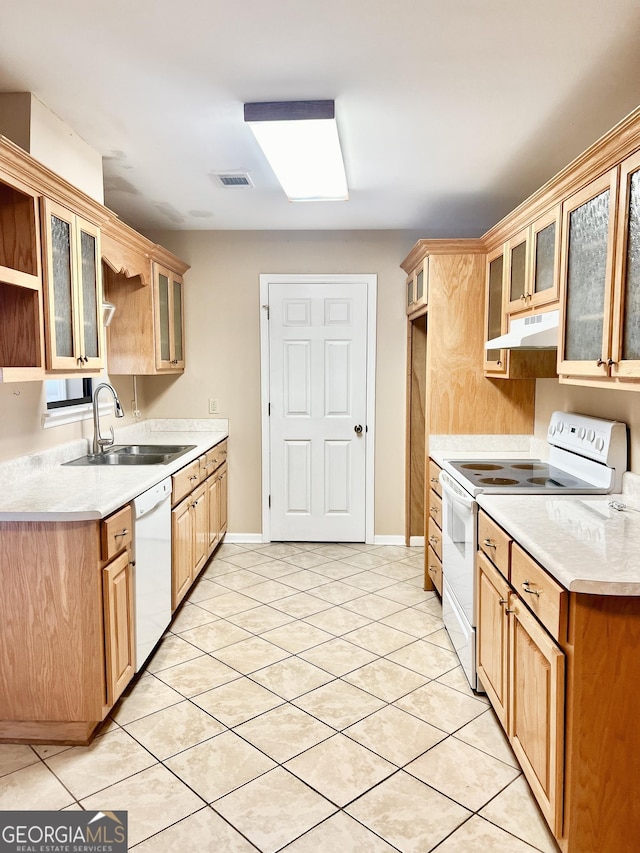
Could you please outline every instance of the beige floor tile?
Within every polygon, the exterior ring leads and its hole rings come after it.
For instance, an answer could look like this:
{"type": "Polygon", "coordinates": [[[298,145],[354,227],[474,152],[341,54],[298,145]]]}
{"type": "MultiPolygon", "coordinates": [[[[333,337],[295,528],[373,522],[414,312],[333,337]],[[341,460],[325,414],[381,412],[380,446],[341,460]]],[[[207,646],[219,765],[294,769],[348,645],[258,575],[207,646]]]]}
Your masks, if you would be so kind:
{"type": "Polygon", "coordinates": [[[376,655],[340,638],[336,638],[300,654],[302,658],[337,676],[343,675],[375,659],[376,655]]]}
{"type": "Polygon", "coordinates": [[[391,562],[380,568],[374,569],[375,572],[380,573],[385,577],[394,579],[399,582],[404,581],[417,576],[424,567],[421,565],[412,565],[408,564],[404,561],[398,562],[391,562]]]}
{"type": "Polygon", "coordinates": [[[388,655],[389,659],[430,678],[434,679],[459,665],[459,660],[455,652],[450,651],[422,640],[418,640],[413,643],[402,648],[388,655]]]}
{"type": "Polygon", "coordinates": [[[437,682],[432,681],[408,695],[398,700],[395,705],[445,731],[451,733],[455,731],[487,709],[485,704],[437,682]]]}
{"type": "Polygon", "coordinates": [[[318,719],[338,730],[345,728],[384,706],[384,702],[352,685],[338,679],[327,684],[296,699],[293,704],[301,708],[314,716],[318,719]]]}
{"type": "Polygon", "coordinates": [[[414,642],[415,638],[411,635],[394,628],[374,622],[343,635],[343,639],[356,644],[378,655],[386,655],[414,642]]]}
{"type": "Polygon", "coordinates": [[[341,734],[337,734],[287,762],[285,767],[328,799],[340,806],[344,806],[395,772],[396,767],[359,744],[341,734]]]}
{"type": "Polygon", "coordinates": [[[435,746],[406,767],[405,770],[472,811],[476,811],[486,804],[490,799],[502,790],[520,774],[520,770],[502,762],[467,744],[450,737],[435,746]]]}
{"type": "Polygon", "coordinates": [[[294,573],[298,571],[296,567],[279,559],[270,559],[269,562],[256,566],[251,570],[255,573],[258,574],[264,578],[279,579],[294,573]]]}
{"type": "Polygon", "coordinates": [[[213,562],[212,560],[202,573],[202,577],[214,580],[230,572],[238,571],[238,567],[221,559],[217,558],[217,552],[213,562]]]}
{"type": "Polygon", "coordinates": [[[427,682],[427,678],[394,662],[387,659],[378,659],[344,676],[344,680],[370,693],[387,702],[392,702],[413,691],[427,682]]]}
{"type": "Polygon", "coordinates": [[[213,560],[214,563],[222,559],[226,560],[226,557],[246,553],[246,549],[241,545],[234,543],[223,542],[223,544],[218,547],[215,553],[213,560]]]}
{"type": "Polygon", "coordinates": [[[202,577],[198,581],[189,591],[188,596],[188,603],[195,604],[217,597],[228,592],[228,589],[214,580],[202,577]]]}
{"type": "Polygon", "coordinates": [[[224,731],[225,727],[211,716],[188,701],[180,703],[145,717],[125,726],[126,730],[153,754],[162,760],[224,731]]]}
{"type": "Polygon", "coordinates": [[[540,812],[536,802],[524,777],[520,776],[481,810],[480,815],[505,830],[511,833],[543,853],[558,853],[559,849],[547,825],[540,812]]]}
{"type": "Polygon", "coordinates": [[[205,652],[211,652],[249,637],[251,633],[224,619],[216,619],[216,621],[209,624],[199,626],[182,632],[181,637],[205,652]]]}
{"type": "Polygon", "coordinates": [[[333,639],[331,634],[300,620],[297,620],[262,634],[262,638],[271,642],[291,653],[295,654],[333,639]]]}
{"type": "Polygon", "coordinates": [[[335,812],[335,806],[282,768],[277,768],[216,802],[215,809],[264,853],[273,853],[335,812]]]}
{"type": "Polygon", "coordinates": [[[157,673],[157,677],[187,698],[194,696],[225,683],[238,678],[238,673],[232,668],[209,656],[205,656],[180,664],[157,673]]]}
{"type": "Polygon", "coordinates": [[[128,838],[129,848],[157,833],[201,808],[203,804],[202,800],[162,765],[156,765],[83,800],[81,804],[86,810],[128,810],[128,838]]]}
{"type": "Polygon", "coordinates": [[[286,585],[286,575],[282,580],[266,579],[262,578],[261,582],[244,590],[244,593],[259,602],[265,604],[269,604],[296,593],[296,587],[291,587],[286,585]]]}
{"type": "Polygon", "coordinates": [[[236,732],[279,763],[283,762],[314,746],[335,734],[333,729],[291,704],[284,704],[238,727],[236,732]]]}
{"type": "Polygon", "coordinates": [[[281,704],[283,700],[270,691],[246,678],[239,678],[231,682],[201,694],[193,699],[194,703],[215,717],[228,727],[234,727],[281,704]]]}
{"type": "Polygon", "coordinates": [[[352,738],[398,766],[403,766],[445,738],[446,734],[442,731],[393,706],[387,706],[367,717],[358,723],[344,730],[344,734],[352,738]]]}
{"type": "Polygon", "coordinates": [[[381,595],[370,594],[345,603],[345,607],[370,618],[378,620],[404,609],[404,605],[398,603],[382,597],[381,595]]]}
{"type": "Polygon", "coordinates": [[[270,558],[268,555],[254,551],[248,551],[244,550],[243,553],[225,554],[224,557],[225,561],[239,568],[245,569],[249,569],[262,563],[268,562],[270,558]]]}
{"type": "Polygon", "coordinates": [[[260,546],[255,550],[259,553],[266,555],[272,559],[280,559],[286,556],[290,556],[294,554],[299,553],[303,550],[300,546],[292,544],[282,543],[268,543],[270,544],[260,546]]]}
{"type": "Polygon", "coordinates": [[[38,756],[29,745],[13,744],[0,744],[0,777],[39,762],[38,756]]]}
{"type": "Polygon", "coordinates": [[[327,609],[331,607],[330,603],[307,593],[301,592],[276,601],[273,606],[279,610],[295,618],[303,618],[327,609]]]}
{"type": "Polygon", "coordinates": [[[395,584],[395,580],[370,571],[361,571],[356,574],[352,575],[345,579],[345,583],[358,589],[364,592],[376,592],[380,590],[388,588],[395,584]]]}
{"type": "Polygon", "coordinates": [[[124,730],[119,729],[97,738],[88,747],[75,747],[45,760],[46,764],[56,776],[74,795],[78,800],[110,786],[156,763],[156,759],[124,730]]]}
{"type": "Polygon", "coordinates": [[[220,853],[256,853],[255,847],[248,842],[209,807],[206,807],[155,835],[135,847],[136,853],[173,853],[187,849],[203,851],[210,851],[212,842],[216,844],[216,850],[220,853]]]}
{"type": "MultiPolygon", "coordinates": [[[[404,853],[427,853],[469,817],[470,812],[402,771],[397,773],[347,807],[346,811],[404,853]]],[[[468,853],[463,846],[455,853],[468,853]]]]}
{"type": "Polygon", "coordinates": [[[256,600],[236,591],[230,591],[225,594],[200,602],[200,606],[208,610],[217,616],[225,618],[252,608],[256,606],[256,600]]]}
{"type": "Polygon", "coordinates": [[[305,621],[334,635],[339,636],[371,623],[370,619],[354,612],[340,607],[335,607],[312,615],[305,617],[305,621]]]}
{"type": "Polygon", "coordinates": [[[112,711],[111,715],[121,726],[182,701],[184,697],[152,674],[142,673],[133,685],[131,689],[127,691],[112,711]]]}
{"type": "Polygon", "coordinates": [[[46,744],[34,744],[31,748],[43,759],[57,754],[71,748],[69,745],[46,744]]]}
{"type": "Polygon", "coordinates": [[[329,561],[329,558],[321,554],[310,551],[303,551],[292,555],[283,557],[282,560],[299,569],[304,569],[315,568],[329,561]]]}
{"type": "Polygon", "coordinates": [[[356,553],[341,557],[341,561],[349,565],[355,566],[361,569],[378,569],[382,566],[386,565],[389,561],[376,554],[374,550],[356,553]]]}
{"type": "Polygon", "coordinates": [[[515,837],[485,821],[480,817],[475,815],[448,838],[433,853],[481,853],[535,853],[534,848],[520,841],[515,837]]]}
{"type": "Polygon", "coordinates": [[[400,583],[395,583],[391,586],[387,586],[384,591],[384,596],[390,599],[406,605],[411,606],[422,603],[426,600],[427,593],[411,584],[402,582],[400,583]]]}
{"type": "Polygon", "coordinates": [[[327,544],[325,545],[319,545],[314,548],[314,553],[322,556],[329,560],[334,561],[354,555],[354,549],[346,545],[338,544],[327,544]]]}
{"type": "Polygon", "coordinates": [[[289,622],[293,621],[294,617],[266,605],[261,605],[249,610],[230,616],[229,621],[254,634],[259,634],[289,622]]]}
{"type": "Polygon", "coordinates": [[[352,566],[342,562],[335,562],[335,561],[320,565],[314,570],[318,573],[328,578],[332,578],[336,580],[344,580],[354,575],[362,573],[362,569],[356,566],[352,566]]]}
{"type": "Polygon", "coordinates": [[[227,731],[187,750],[166,761],[166,766],[191,788],[209,803],[214,801],[266,772],[276,766],[273,761],[233,732],[227,731]]]}
{"type": "Polygon", "coordinates": [[[187,630],[198,626],[216,621],[218,617],[197,605],[186,601],[171,625],[171,631],[176,634],[180,634],[187,630]]]}
{"type": "Polygon", "coordinates": [[[441,629],[428,635],[427,642],[437,645],[447,650],[454,651],[454,648],[447,631],[445,628],[441,628],[441,629]]]}
{"type": "Polygon", "coordinates": [[[145,666],[146,671],[154,673],[175,665],[198,657],[202,655],[202,651],[192,645],[180,637],[173,635],[169,635],[162,640],[154,654],[147,662],[145,666]]]}
{"type": "Polygon", "coordinates": [[[422,604],[414,605],[417,609],[442,619],[442,604],[440,599],[436,596],[434,596],[426,601],[422,604]]]}
{"type": "Polygon", "coordinates": [[[400,611],[383,618],[381,622],[386,625],[405,631],[413,636],[417,639],[422,638],[442,628],[442,619],[416,609],[412,607],[400,611]]]}
{"type": "Polygon", "coordinates": [[[325,601],[335,604],[342,604],[356,598],[363,597],[364,591],[348,584],[341,580],[328,580],[327,583],[313,590],[313,594],[325,601]]]}
{"type": "MultiPolygon", "coordinates": [[[[288,586],[290,586],[300,591],[306,591],[325,584],[329,583],[331,579],[310,569],[308,570],[295,571],[287,575],[283,582],[288,586]]],[[[289,567],[290,571],[293,567],[289,567]]]]}
{"type": "Polygon", "coordinates": [[[440,683],[453,688],[466,695],[475,698],[489,706],[489,701],[485,693],[475,693],[471,688],[468,680],[461,666],[458,666],[435,679],[440,683]]]}
{"type": "Polygon", "coordinates": [[[215,652],[215,657],[231,667],[244,674],[248,674],[290,656],[289,653],[259,637],[252,637],[226,647],[215,652]]]}
{"type": "Polygon", "coordinates": [[[48,767],[38,760],[37,764],[30,765],[3,776],[0,783],[0,810],[6,811],[15,810],[58,810],[74,803],[74,797],[54,775],[48,767]]]}
{"type": "Polygon", "coordinates": [[[372,553],[385,559],[386,561],[391,562],[402,560],[417,555],[417,551],[415,547],[387,545],[373,547],[372,553]]]}
{"type": "Polygon", "coordinates": [[[220,585],[229,589],[240,590],[247,587],[264,582],[264,577],[250,570],[241,569],[234,572],[228,573],[221,577],[218,581],[220,585]]]}
{"type": "Polygon", "coordinates": [[[492,709],[488,709],[454,734],[456,738],[514,767],[519,767],[518,763],[501,726],[492,709]]]}
{"type": "Polygon", "coordinates": [[[395,849],[342,811],[322,823],[294,842],[286,848],[286,853],[319,853],[319,851],[340,851],[340,853],[394,853],[395,849]]]}
{"type": "Polygon", "coordinates": [[[296,657],[291,657],[253,673],[250,678],[284,699],[291,700],[333,680],[334,676],[319,668],[296,657]]]}
{"type": "Polygon", "coordinates": [[[424,567],[424,552],[420,553],[413,553],[412,549],[412,553],[401,560],[400,563],[403,566],[410,567],[421,571],[424,567]]]}

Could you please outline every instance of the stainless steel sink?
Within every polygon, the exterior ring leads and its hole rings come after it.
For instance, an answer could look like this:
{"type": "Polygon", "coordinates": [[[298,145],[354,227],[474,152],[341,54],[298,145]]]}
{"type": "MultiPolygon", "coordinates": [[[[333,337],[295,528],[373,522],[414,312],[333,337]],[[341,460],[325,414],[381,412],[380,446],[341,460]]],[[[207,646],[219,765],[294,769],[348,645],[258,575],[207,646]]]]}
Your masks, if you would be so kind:
{"type": "Polygon", "coordinates": [[[89,466],[132,465],[151,465],[166,464],[195,448],[197,445],[115,445],[103,453],[92,455],[87,455],[62,464],[68,465],[89,466]]]}

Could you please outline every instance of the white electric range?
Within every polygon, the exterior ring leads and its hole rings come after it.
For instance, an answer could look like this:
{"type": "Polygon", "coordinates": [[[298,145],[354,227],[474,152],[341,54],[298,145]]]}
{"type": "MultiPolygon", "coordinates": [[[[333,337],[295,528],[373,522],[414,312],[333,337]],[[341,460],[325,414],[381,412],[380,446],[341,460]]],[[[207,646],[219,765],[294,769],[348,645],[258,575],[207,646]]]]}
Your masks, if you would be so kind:
{"type": "Polygon", "coordinates": [[[443,615],[444,623],[472,688],[482,690],[476,675],[475,628],[476,624],[474,571],[477,546],[477,504],[475,497],[482,492],[496,494],[595,494],[621,491],[622,475],[627,469],[627,427],[623,423],[594,418],[574,413],[553,412],[547,432],[549,459],[497,459],[469,458],[444,461],[440,477],[442,489],[442,527],[443,615]]]}

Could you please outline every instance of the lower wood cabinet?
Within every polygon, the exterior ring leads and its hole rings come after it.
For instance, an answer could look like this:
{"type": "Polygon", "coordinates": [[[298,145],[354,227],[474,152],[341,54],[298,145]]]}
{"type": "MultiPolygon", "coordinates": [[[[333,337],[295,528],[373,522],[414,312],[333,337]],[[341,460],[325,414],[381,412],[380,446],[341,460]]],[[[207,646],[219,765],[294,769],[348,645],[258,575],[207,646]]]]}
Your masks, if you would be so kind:
{"type": "Polygon", "coordinates": [[[105,635],[105,657],[107,705],[113,705],[133,676],[135,670],[134,593],[130,551],[125,551],[103,569],[103,592],[105,635]]]}

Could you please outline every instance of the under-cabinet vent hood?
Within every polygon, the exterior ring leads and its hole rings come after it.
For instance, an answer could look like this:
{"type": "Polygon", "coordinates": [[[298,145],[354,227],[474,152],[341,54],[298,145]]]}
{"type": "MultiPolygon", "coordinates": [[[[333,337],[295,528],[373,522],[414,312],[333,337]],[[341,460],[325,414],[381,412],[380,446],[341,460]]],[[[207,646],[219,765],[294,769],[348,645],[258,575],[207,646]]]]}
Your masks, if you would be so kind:
{"type": "Polygon", "coordinates": [[[554,310],[511,321],[510,331],[506,334],[486,342],[485,350],[508,349],[553,349],[558,347],[559,317],[559,310],[554,310]]]}

